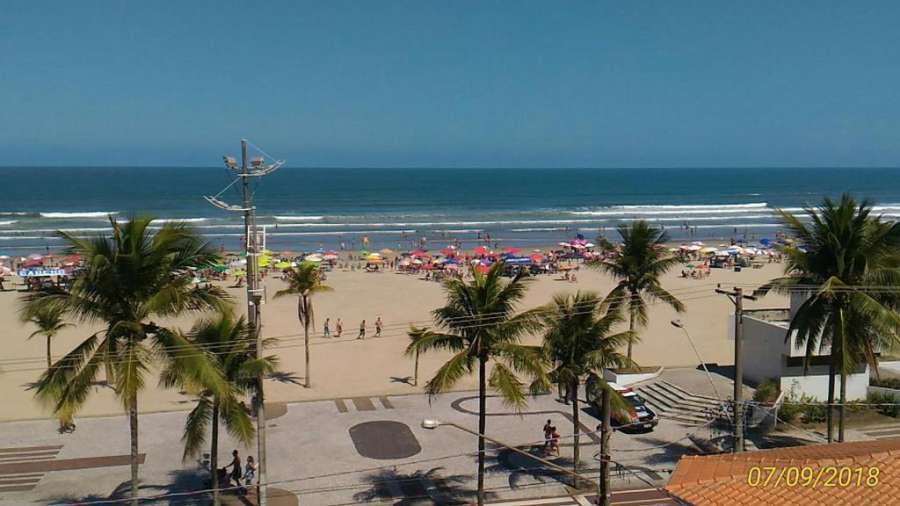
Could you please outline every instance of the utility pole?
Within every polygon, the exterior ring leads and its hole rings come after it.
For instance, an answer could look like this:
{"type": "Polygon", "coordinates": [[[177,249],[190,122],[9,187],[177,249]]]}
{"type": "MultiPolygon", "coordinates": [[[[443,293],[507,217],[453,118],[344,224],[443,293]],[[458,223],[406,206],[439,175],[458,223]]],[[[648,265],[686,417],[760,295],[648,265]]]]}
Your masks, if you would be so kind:
{"type": "MultiPolygon", "coordinates": [[[[249,182],[251,177],[261,177],[272,173],[283,165],[285,161],[276,161],[266,166],[262,157],[248,161],[247,146],[249,142],[245,139],[241,139],[241,163],[239,169],[233,157],[223,156],[226,167],[236,174],[237,178],[216,196],[203,196],[209,203],[218,208],[234,212],[242,212],[244,217],[247,289],[247,320],[255,337],[254,350],[257,360],[263,357],[260,304],[262,299],[263,290],[259,288],[259,251],[257,243],[258,239],[255,221],[255,208],[249,182]],[[241,184],[242,206],[229,205],[218,197],[239,180],[241,184]]],[[[257,426],[258,478],[258,506],[266,506],[267,498],[266,418],[264,400],[264,376],[260,373],[257,378],[257,393],[254,408],[257,426]]]]}
{"type": "Polygon", "coordinates": [[[742,288],[736,287],[730,292],[716,288],[715,292],[728,296],[735,306],[734,336],[735,340],[734,358],[735,364],[734,393],[733,392],[734,406],[733,412],[734,420],[734,446],[733,450],[735,453],[744,451],[743,415],[742,386],[743,382],[742,359],[742,326],[743,304],[743,299],[756,300],[756,296],[744,295],[742,288]]]}

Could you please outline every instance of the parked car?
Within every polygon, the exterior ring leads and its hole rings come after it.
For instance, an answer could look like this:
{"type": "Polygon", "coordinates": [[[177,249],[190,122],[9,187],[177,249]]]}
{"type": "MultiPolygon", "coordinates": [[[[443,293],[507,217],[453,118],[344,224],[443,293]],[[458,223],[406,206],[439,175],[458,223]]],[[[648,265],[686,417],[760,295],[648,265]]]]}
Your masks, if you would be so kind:
{"type": "MultiPolygon", "coordinates": [[[[615,390],[625,402],[625,409],[618,410],[613,409],[610,418],[611,426],[615,429],[626,431],[639,431],[652,430],[659,422],[657,414],[647,406],[646,402],[639,394],[629,387],[625,387],[609,382],[608,384],[615,390]]],[[[588,400],[599,413],[600,409],[600,397],[596,392],[596,387],[588,383],[586,390],[588,400]]]]}

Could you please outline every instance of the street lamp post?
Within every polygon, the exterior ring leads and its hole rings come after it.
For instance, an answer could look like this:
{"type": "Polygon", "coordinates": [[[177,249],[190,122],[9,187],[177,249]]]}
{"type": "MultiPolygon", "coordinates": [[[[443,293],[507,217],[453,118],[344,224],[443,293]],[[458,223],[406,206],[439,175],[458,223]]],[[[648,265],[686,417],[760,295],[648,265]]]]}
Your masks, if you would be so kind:
{"type": "Polygon", "coordinates": [[[700,355],[689,333],[682,322],[679,320],[673,320],[669,323],[673,326],[682,330],[695,354],[706,374],[715,394],[716,398],[721,402],[721,398],[705,362],[700,355]]]}

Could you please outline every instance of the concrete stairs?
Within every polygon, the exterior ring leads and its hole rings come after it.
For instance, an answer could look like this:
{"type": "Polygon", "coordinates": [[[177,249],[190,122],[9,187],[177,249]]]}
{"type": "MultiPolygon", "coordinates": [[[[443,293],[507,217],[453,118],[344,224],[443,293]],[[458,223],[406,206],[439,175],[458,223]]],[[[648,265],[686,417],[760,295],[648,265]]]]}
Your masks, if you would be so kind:
{"type": "Polygon", "coordinates": [[[718,411],[720,402],[717,398],[701,395],[693,394],[665,380],[658,380],[637,386],[635,390],[644,398],[649,406],[656,412],[660,419],[672,420],[682,424],[692,426],[705,424],[711,420],[710,415],[718,411]]]}

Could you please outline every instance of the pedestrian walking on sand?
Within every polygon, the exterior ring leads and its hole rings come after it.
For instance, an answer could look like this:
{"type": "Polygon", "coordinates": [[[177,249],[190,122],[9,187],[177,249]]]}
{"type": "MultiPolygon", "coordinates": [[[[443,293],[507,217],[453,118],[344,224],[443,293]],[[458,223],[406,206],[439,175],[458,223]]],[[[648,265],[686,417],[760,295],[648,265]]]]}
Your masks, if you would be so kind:
{"type": "Polygon", "coordinates": [[[383,324],[381,319],[380,316],[376,318],[375,325],[375,337],[381,337],[383,324]]]}
{"type": "Polygon", "coordinates": [[[339,338],[341,337],[343,328],[342,320],[339,317],[336,321],[336,337],[339,338]]]}
{"type": "Polygon", "coordinates": [[[366,329],[366,321],[362,320],[361,324],[360,322],[359,333],[357,339],[365,339],[366,329]]]}
{"type": "Polygon", "coordinates": [[[326,339],[327,338],[331,337],[330,328],[330,318],[326,318],[323,329],[323,335],[326,339]]]}

